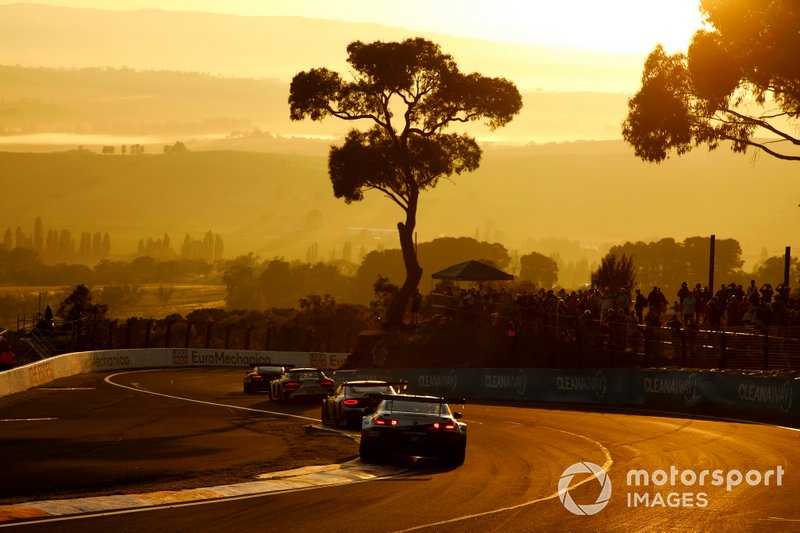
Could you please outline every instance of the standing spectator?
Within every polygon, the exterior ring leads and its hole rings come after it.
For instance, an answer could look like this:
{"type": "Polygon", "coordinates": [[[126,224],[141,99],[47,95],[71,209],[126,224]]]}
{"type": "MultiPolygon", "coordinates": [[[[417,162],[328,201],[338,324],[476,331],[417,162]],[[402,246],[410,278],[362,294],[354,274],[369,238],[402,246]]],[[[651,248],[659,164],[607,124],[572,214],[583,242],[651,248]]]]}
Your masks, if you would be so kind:
{"type": "Polygon", "coordinates": [[[8,370],[12,368],[16,365],[16,357],[14,353],[9,346],[5,346],[0,354],[0,371],[4,370],[8,370]]]}
{"type": "Polygon", "coordinates": [[[511,318],[508,322],[507,336],[509,340],[509,353],[515,354],[517,349],[518,339],[521,328],[521,324],[517,321],[511,318]]]}
{"type": "Polygon", "coordinates": [[[631,302],[630,294],[624,286],[620,291],[617,297],[617,309],[623,312],[626,317],[630,308],[631,302]]]}
{"type": "Polygon", "coordinates": [[[740,303],[737,294],[732,294],[729,299],[726,309],[726,313],[727,317],[726,325],[731,326],[737,326],[741,325],[742,321],[742,317],[740,315],[740,303]]]}
{"type": "Polygon", "coordinates": [[[756,284],[755,280],[751,280],[746,293],[748,301],[750,302],[751,306],[758,306],[760,302],[760,294],[758,288],[756,284]]]}
{"type": "Polygon", "coordinates": [[[711,327],[714,328],[719,329],[721,326],[723,312],[725,308],[725,304],[719,300],[718,296],[714,295],[708,303],[708,321],[711,327]]]}
{"type": "Polygon", "coordinates": [[[660,322],[661,316],[667,308],[668,302],[666,298],[658,286],[654,286],[647,298],[648,299],[649,315],[652,315],[654,322],[660,322]]]}
{"type": "Polygon", "coordinates": [[[790,290],[789,286],[787,286],[780,284],[776,286],[775,292],[777,293],[776,298],[785,305],[788,304],[790,297],[790,290]]]}
{"type": "Polygon", "coordinates": [[[601,320],[604,324],[608,322],[608,317],[609,313],[613,306],[613,296],[610,287],[605,287],[602,292],[601,301],[601,320]]]}
{"type": "Polygon", "coordinates": [[[672,317],[667,321],[666,325],[670,328],[671,333],[672,359],[678,359],[682,355],[682,331],[683,325],[677,313],[673,313],[672,317]]]}
{"type": "Polygon", "coordinates": [[[638,313],[634,310],[630,310],[626,318],[627,320],[628,337],[629,341],[630,351],[634,353],[638,353],[639,345],[641,334],[639,326],[641,323],[641,319],[638,313]]]}
{"type": "Polygon", "coordinates": [[[696,284],[692,292],[695,299],[695,313],[694,322],[699,325],[705,315],[704,310],[705,306],[704,293],[701,283],[696,283],[696,284]]]}
{"type": "Polygon", "coordinates": [[[683,301],[691,292],[686,281],[683,281],[680,288],[677,293],[679,303],[682,305],[683,301]]]}
{"type": "Polygon", "coordinates": [[[772,287],[770,283],[764,283],[760,289],[762,303],[769,305],[772,303],[773,291],[772,287]]]}
{"type": "Polygon", "coordinates": [[[690,291],[686,297],[682,300],[681,305],[681,309],[684,322],[688,324],[690,320],[694,320],[697,310],[697,303],[694,292],[690,291]]]}
{"type": "Polygon", "coordinates": [[[643,324],[643,314],[644,308],[648,306],[648,299],[642,294],[640,289],[636,288],[635,291],[634,310],[636,315],[638,319],[638,324],[643,324]]]}

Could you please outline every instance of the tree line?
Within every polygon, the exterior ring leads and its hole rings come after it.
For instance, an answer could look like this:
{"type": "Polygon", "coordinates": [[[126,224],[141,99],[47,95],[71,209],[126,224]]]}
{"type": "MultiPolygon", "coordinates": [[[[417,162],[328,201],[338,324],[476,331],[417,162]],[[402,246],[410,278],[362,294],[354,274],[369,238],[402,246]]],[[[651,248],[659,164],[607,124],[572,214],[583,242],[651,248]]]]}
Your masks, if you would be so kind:
{"type": "MultiPolygon", "coordinates": [[[[203,240],[205,252],[189,258],[158,259],[148,255],[124,261],[101,260],[93,267],[70,264],[46,265],[35,251],[27,248],[8,249],[0,245],[0,285],[25,285],[164,284],[186,282],[222,283],[226,288],[226,304],[228,308],[265,309],[276,307],[296,307],[299,300],[309,294],[328,294],[341,301],[368,305],[374,296],[374,285],[380,277],[397,284],[404,278],[404,268],[401,249],[376,250],[365,255],[360,264],[342,264],[343,260],[328,262],[305,262],[274,258],[262,260],[252,254],[226,261],[208,255],[218,241],[209,232],[203,240]]],[[[559,265],[555,259],[539,252],[518,255],[501,244],[482,241],[469,237],[444,237],[417,244],[417,251],[426,277],[451,265],[474,259],[514,274],[517,281],[545,289],[561,286],[567,289],[577,289],[559,284],[559,265]]],[[[710,241],[709,237],[689,237],[680,242],[671,237],[649,242],[629,242],[611,247],[607,253],[618,258],[625,256],[632,261],[635,283],[644,289],[660,286],[666,295],[678,289],[682,281],[706,283],[708,279],[710,241]]],[[[750,279],[777,284],[783,282],[784,257],[763,257],[750,272],[743,270],[742,248],[736,239],[717,239],[715,245],[715,278],[720,283],[748,284],[750,279]]],[[[150,243],[150,249],[171,248],[166,234],[163,240],[150,243]]],[[[797,280],[798,259],[791,260],[791,281],[797,280]]],[[[587,270],[584,286],[593,284],[591,273],[587,270]]],[[[422,293],[430,292],[432,284],[422,283],[422,293]]]]}
{"type": "MultiPolygon", "coordinates": [[[[69,229],[58,229],[52,228],[45,230],[42,217],[36,216],[32,234],[24,232],[18,225],[13,233],[10,227],[6,229],[2,243],[3,247],[9,251],[17,249],[30,250],[36,253],[44,263],[75,261],[82,263],[93,263],[108,259],[111,254],[111,239],[108,232],[81,232],[79,244],[69,229]]],[[[186,234],[178,252],[172,247],[169,235],[165,233],[163,237],[158,239],[147,238],[139,241],[134,257],[151,257],[161,261],[169,261],[177,259],[200,260],[211,262],[223,259],[224,243],[220,235],[208,231],[201,238],[196,239],[186,234]]],[[[20,252],[20,256],[26,256],[25,252],[20,252]]]]}

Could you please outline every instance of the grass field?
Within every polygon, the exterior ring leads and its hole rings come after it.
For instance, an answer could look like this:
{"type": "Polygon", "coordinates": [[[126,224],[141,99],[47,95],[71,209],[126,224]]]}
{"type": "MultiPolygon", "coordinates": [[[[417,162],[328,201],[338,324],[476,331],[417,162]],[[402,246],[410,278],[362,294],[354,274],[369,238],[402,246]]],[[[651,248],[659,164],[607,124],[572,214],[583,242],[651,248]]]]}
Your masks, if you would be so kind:
{"type": "MultiPolygon", "coordinates": [[[[91,286],[94,303],[109,304],[108,317],[122,319],[132,317],[160,319],[175,313],[185,316],[196,309],[211,308],[223,308],[225,304],[225,285],[183,284],[167,285],[136,285],[136,295],[124,303],[104,302],[102,296],[103,286],[91,286]],[[170,295],[165,303],[158,297],[157,290],[163,286],[170,295]]],[[[42,312],[49,304],[55,313],[61,303],[74,288],[66,286],[39,286],[35,287],[0,287],[0,296],[26,296],[26,308],[18,311],[19,319],[31,320],[37,312],[42,312]]]]}

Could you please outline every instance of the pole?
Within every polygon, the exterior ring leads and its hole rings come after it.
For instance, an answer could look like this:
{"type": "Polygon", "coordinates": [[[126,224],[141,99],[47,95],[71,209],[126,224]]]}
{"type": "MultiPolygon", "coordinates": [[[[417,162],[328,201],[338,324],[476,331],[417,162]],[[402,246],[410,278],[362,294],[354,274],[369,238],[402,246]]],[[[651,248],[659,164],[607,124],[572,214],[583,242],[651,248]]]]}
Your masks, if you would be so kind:
{"type": "Polygon", "coordinates": [[[791,250],[790,246],[786,246],[785,251],[784,274],[783,286],[787,288],[790,287],[790,258],[791,254],[790,250],[791,250]]]}
{"type": "Polygon", "coordinates": [[[710,237],[710,249],[709,272],[709,286],[710,294],[713,295],[715,291],[714,290],[714,275],[715,253],[715,235],[712,234],[710,237]]]}

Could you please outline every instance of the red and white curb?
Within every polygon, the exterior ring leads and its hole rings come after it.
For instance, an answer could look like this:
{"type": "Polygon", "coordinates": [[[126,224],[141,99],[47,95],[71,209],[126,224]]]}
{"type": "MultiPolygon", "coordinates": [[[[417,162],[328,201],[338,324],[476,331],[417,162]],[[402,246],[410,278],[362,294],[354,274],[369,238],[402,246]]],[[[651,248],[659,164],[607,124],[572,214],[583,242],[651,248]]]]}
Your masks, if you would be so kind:
{"type": "Polygon", "coordinates": [[[402,474],[406,470],[391,466],[366,464],[357,459],[341,464],[311,466],[286,471],[274,472],[258,475],[255,481],[193,489],[124,495],[118,495],[70,499],[37,501],[8,505],[0,505],[0,523],[28,519],[53,517],[91,513],[99,513],[202,501],[292,491],[361,482],[402,474]]]}

